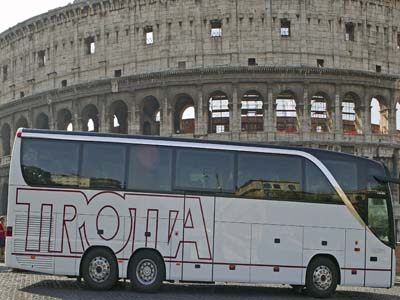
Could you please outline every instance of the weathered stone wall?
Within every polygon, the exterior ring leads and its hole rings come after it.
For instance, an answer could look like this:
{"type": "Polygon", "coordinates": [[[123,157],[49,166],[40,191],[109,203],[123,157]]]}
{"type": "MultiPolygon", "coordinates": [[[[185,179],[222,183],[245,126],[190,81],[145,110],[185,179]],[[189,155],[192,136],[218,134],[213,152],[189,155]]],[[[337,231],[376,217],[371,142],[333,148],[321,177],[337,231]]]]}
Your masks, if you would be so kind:
{"type": "Polygon", "coordinates": [[[1,74],[7,68],[7,80],[2,80],[4,73],[0,77],[0,103],[5,103],[21,97],[60,87],[62,80],[67,80],[68,85],[113,77],[115,70],[121,70],[123,75],[178,69],[179,61],[188,69],[215,66],[243,66],[248,64],[248,58],[254,58],[259,66],[317,66],[317,59],[323,59],[325,67],[376,72],[376,65],[381,66],[383,73],[398,74],[400,67],[400,53],[396,36],[400,30],[400,1],[298,0],[263,1],[259,0],[121,0],[107,1],[92,0],[77,2],[33,18],[15,26],[0,35],[0,56],[1,74]],[[211,25],[214,20],[221,21],[223,37],[211,38],[211,25]],[[291,23],[290,37],[280,36],[281,19],[288,19],[291,23]],[[96,50],[92,55],[86,54],[86,38],[94,38],[96,50]],[[345,34],[348,22],[354,25],[354,41],[346,41],[345,34]],[[154,43],[146,46],[145,31],[151,27],[154,32],[154,43]],[[39,66],[41,51],[47,56],[44,66],[39,66]]]}

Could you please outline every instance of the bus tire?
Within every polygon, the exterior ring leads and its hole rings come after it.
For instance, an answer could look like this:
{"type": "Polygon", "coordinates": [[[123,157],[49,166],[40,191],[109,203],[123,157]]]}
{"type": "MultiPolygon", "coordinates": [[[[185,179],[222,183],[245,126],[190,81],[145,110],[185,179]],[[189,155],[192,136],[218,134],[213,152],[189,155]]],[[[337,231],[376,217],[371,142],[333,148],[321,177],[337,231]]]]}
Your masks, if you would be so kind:
{"type": "Polygon", "coordinates": [[[115,256],[108,249],[100,248],[94,248],[87,253],[84,258],[82,262],[82,267],[81,272],[85,282],[87,286],[93,289],[100,290],[108,290],[114,287],[118,279],[118,265],[115,256]]]}
{"type": "Polygon", "coordinates": [[[164,262],[160,256],[156,252],[152,251],[140,251],[134,255],[132,263],[130,265],[129,274],[129,278],[131,282],[131,286],[136,290],[142,292],[154,292],[158,290],[162,285],[163,281],[165,277],[165,266],[164,262]]]}
{"type": "Polygon", "coordinates": [[[339,271],[335,263],[329,258],[320,256],[312,260],[308,266],[306,276],[306,285],[307,291],[310,296],[318,298],[327,298],[332,297],[336,290],[338,283],[339,275],[339,271]]]}

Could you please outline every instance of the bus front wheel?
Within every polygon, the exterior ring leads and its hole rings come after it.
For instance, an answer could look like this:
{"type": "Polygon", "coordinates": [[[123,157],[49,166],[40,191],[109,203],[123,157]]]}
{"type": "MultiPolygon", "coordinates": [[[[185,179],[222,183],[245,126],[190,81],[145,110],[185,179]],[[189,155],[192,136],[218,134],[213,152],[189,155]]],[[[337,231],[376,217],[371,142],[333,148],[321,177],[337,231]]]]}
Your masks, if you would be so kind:
{"type": "Polygon", "coordinates": [[[145,292],[153,292],[159,289],[161,286],[165,277],[165,265],[161,257],[156,252],[144,250],[145,251],[141,251],[134,255],[133,260],[130,265],[129,272],[129,277],[133,288],[138,291],[145,292]]]}
{"type": "Polygon", "coordinates": [[[82,267],[81,272],[85,282],[89,287],[94,289],[101,290],[107,290],[112,288],[116,283],[118,279],[118,265],[114,255],[110,251],[106,249],[98,248],[94,248],[87,253],[84,258],[82,262],[82,267]]]}
{"type": "Polygon", "coordinates": [[[335,292],[338,283],[339,275],[339,271],[335,263],[330,259],[326,257],[317,257],[311,261],[307,269],[306,278],[306,287],[308,292],[312,297],[321,298],[327,298],[332,297],[335,292]]]}

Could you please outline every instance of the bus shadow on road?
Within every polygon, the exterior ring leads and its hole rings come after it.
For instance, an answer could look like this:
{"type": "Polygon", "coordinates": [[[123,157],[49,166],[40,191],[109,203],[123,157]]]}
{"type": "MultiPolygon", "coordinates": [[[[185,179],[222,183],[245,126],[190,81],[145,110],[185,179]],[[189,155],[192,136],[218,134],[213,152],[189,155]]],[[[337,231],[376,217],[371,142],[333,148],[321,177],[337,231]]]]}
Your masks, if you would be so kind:
{"type": "MultiPolygon", "coordinates": [[[[86,299],[106,300],[131,299],[172,300],[185,300],[208,299],[212,300],[245,299],[265,299],[266,297],[276,299],[312,299],[304,293],[296,293],[288,286],[263,286],[245,285],[223,284],[212,285],[200,284],[165,284],[157,293],[139,293],[129,288],[129,284],[121,282],[113,289],[109,291],[95,291],[88,289],[85,285],[74,280],[44,280],[21,289],[19,291],[39,296],[65,300],[86,299]]],[[[332,299],[361,299],[365,300],[372,299],[400,300],[400,296],[372,292],[367,290],[363,291],[343,291],[339,290],[332,299]]]]}

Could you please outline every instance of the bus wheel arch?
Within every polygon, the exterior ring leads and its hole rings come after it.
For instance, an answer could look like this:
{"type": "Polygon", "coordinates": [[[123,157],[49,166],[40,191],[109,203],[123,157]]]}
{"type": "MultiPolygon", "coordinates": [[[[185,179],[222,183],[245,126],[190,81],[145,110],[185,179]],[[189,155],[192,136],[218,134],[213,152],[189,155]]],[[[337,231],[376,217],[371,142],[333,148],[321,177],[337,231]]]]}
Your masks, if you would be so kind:
{"type": "Polygon", "coordinates": [[[131,256],[128,264],[127,275],[131,282],[131,286],[135,289],[139,291],[146,292],[153,292],[159,289],[164,281],[166,280],[166,267],[164,259],[160,252],[158,250],[149,248],[140,248],[135,251],[131,256]],[[140,270],[144,270],[144,273],[148,272],[149,276],[144,278],[142,277],[143,275],[140,270]]]}
{"type": "Polygon", "coordinates": [[[118,280],[119,276],[119,271],[117,258],[111,248],[104,246],[92,246],[86,249],[81,259],[79,272],[80,276],[84,278],[86,284],[91,288],[99,290],[108,290],[114,287],[118,280]]]}
{"type": "Polygon", "coordinates": [[[340,284],[341,280],[340,266],[335,256],[331,254],[317,254],[311,258],[307,266],[306,273],[306,287],[309,294],[314,297],[321,298],[328,298],[332,296],[336,290],[337,285],[340,284]]]}

